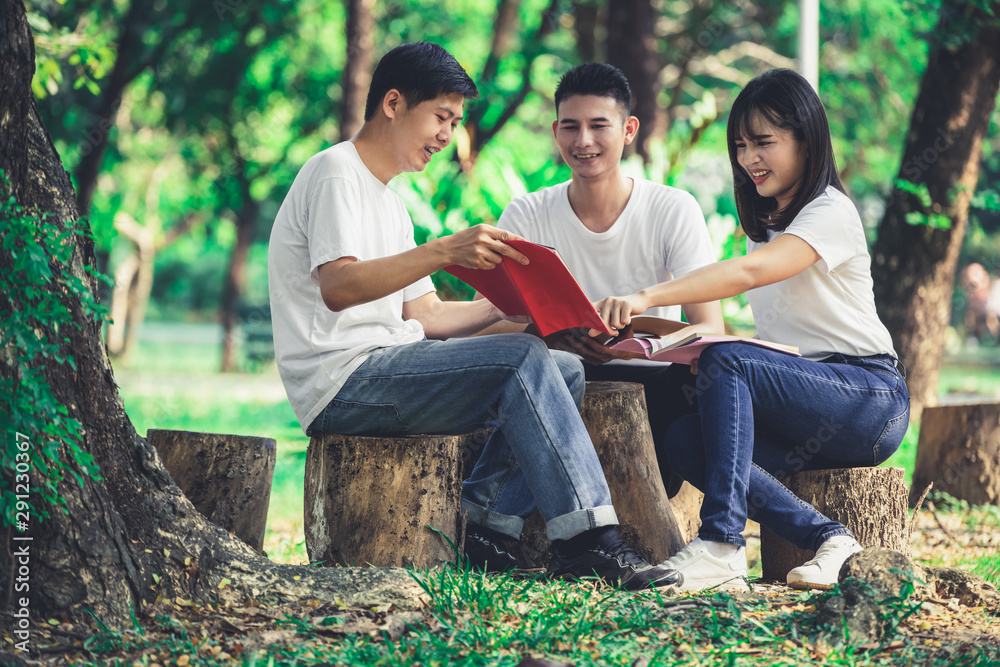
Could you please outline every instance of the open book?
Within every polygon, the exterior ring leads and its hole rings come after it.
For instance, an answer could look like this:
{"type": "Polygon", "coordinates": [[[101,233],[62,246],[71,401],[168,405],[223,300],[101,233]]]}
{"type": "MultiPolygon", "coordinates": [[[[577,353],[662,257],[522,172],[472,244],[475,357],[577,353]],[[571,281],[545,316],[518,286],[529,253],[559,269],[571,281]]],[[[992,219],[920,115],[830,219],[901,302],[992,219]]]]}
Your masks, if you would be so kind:
{"type": "Polygon", "coordinates": [[[448,266],[443,269],[469,284],[505,314],[513,316],[529,316],[543,337],[560,330],[578,327],[586,327],[612,334],[562,260],[554,249],[522,240],[512,240],[505,242],[529,258],[529,264],[524,265],[506,258],[492,270],[469,269],[455,265],[448,266]]]}
{"type": "Polygon", "coordinates": [[[793,345],[785,345],[762,340],[717,334],[702,334],[695,332],[679,336],[675,333],[668,333],[672,328],[675,332],[686,325],[682,322],[676,322],[656,318],[634,317],[632,321],[634,328],[639,331],[652,329],[656,333],[666,334],[656,338],[642,337],[628,338],[611,345],[611,349],[626,353],[630,359],[650,359],[654,361],[668,361],[673,363],[690,365],[708,346],[718,343],[747,343],[799,357],[799,349],[793,345]]]}
{"type": "Polygon", "coordinates": [[[671,335],[650,338],[640,337],[626,339],[611,345],[611,349],[628,354],[628,358],[647,359],[656,361],[680,363],[690,365],[709,345],[727,342],[742,342],[800,357],[797,347],[755,339],[728,335],[693,333],[681,336],[671,335]]]}

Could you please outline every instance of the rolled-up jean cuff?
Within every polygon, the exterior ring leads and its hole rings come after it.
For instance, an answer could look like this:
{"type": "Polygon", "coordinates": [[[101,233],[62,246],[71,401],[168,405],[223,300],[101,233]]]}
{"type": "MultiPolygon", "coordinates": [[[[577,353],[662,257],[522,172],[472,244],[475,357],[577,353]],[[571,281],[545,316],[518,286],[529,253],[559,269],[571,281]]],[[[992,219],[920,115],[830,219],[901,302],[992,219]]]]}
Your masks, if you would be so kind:
{"type": "Polygon", "coordinates": [[[747,544],[745,539],[741,535],[729,536],[711,533],[703,533],[699,532],[698,537],[704,541],[709,541],[730,544],[740,547],[745,547],[747,544]]]}
{"type": "Polygon", "coordinates": [[[546,522],[546,529],[549,540],[568,539],[585,531],[604,526],[615,525],[619,523],[614,507],[611,504],[592,508],[579,510],[558,516],[546,522]]]}
{"type": "Polygon", "coordinates": [[[851,531],[845,527],[840,529],[830,531],[820,536],[817,540],[812,550],[814,551],[818,550],[820,546],[832,537],[843,536],[854,537],[851,531]]]}
{"type": "Polygon", "coordinates": [[[461,501],[461,508],[468,512],[468,522],[483,526],[514,538],[519,540],[525,520],[521,517],[506,515],[491,511],[464,498],[461,501]]]}

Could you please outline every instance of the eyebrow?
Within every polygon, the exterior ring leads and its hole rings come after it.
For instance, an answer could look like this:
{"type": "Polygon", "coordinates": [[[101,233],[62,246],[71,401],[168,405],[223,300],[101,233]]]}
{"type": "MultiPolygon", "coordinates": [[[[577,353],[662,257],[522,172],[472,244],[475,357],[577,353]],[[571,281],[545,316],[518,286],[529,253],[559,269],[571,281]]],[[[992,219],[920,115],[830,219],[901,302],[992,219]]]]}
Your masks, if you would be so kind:
{"type": "MultiPolygon", "coordinates": [[[[773,138],[773,134],[753,134],[749,136],[749,139],[756,141],[767,138],[773,138]]],[[[742,141],[746,140],[742,137],[738,137],[735,141],[742,141]]]]}
{"type": "MultiPolygon", "coordinates": [[[[612,121],[608,118],[604,117],[596,117],[588,119],[589,122],[602,122],[609,123],[612,121]]],[[[567,123],[579,123],[580,121],[574,118],[563,118],[558,121],[560,125],[567,123]]]]}

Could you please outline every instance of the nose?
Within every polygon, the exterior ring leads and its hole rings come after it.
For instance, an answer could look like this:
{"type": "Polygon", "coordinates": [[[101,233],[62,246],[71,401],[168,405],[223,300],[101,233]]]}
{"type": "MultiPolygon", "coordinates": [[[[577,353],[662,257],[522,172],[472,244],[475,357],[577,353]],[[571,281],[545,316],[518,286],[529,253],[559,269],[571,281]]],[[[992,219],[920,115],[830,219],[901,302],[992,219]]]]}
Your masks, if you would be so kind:
{"type": "Polygon", "coordinates": [[[581,127],[577,135],[577,142],[576,142],[579,147],[589,146],[592,140],[593,134],[589,128],[585,127],[581,127]]]}
{"type": "Polygon", "coordinates": [[[455,128],[450,123],[446,123],[439,131],[436,138],[444,144],[444,146],[448,146],[453,138],[455,128]]]}

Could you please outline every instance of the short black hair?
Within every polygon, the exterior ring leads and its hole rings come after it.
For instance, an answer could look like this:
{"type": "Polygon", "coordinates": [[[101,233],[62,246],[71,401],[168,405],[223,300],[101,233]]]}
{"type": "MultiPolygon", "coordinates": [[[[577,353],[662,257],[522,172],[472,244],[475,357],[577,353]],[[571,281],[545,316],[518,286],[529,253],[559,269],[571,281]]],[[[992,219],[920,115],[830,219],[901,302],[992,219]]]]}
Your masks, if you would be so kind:
{"type": "Polygon", "coordinates": [[[814,88],[803,76],[790,69],[772,69],[761,74],[749,82],[738,95],[730,112],[727,128],[728,147],[734,180],[734,192],[740,223],[749,238],[757,242],[765,242],[768,237],[768,230],[779,231],[786,229],[803,207],[825,191],[828,185],[845,192],[835,165],[828,120],[823,105],[814,88]],[[796,140],[803,143],[808,150],[803,178],[792,200],[785,209],[776,210],[776,199],[760,196],[738,160],[736,142],[752,136],[756,122],[791,132],[796,140]]]}
{"type": "Polygon", "coordinates": [[[631,91],[627,78],[617,67],[604,63],[591,62],[583,64],[575,67],[566,72],[560,80],[555,92],[555,103],[557,111],[562,101],[574,95],[591,95],[613,98],[622,108],[627,118],[631,112],[631,91]]]}
{"type": "Polygon", "coordinates": [[[422,41],[400,45],[388,52],[379,62],[373,74],[366,102],[364,119],[368,121],[374,117],[386,93],[392,89],[399,90],[408,106],[412,107],[443,94],[459,93],[468,99],[478,97],[478,89],[464,69],[448,51],[436,44],[422,41]]]}

